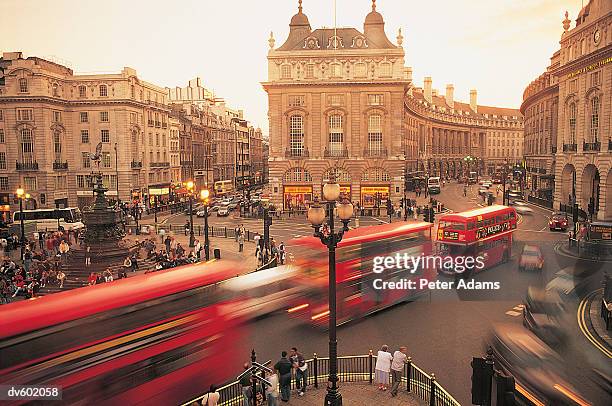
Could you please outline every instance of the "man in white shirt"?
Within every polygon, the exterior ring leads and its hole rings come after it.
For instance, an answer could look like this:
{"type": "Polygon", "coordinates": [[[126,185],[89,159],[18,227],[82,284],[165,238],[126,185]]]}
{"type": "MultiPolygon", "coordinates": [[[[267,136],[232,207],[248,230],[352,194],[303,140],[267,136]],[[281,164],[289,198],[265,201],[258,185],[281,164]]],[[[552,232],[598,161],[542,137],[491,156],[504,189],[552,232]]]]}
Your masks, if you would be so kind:
{"type": "Polygon", "coordinates": [[[403,372],[404,366],[407,360],[407,347],[403,346],[393,354],[393,359],[391,364],[392,382],[391,394],[394,398],[397,395],[403,372]]]}

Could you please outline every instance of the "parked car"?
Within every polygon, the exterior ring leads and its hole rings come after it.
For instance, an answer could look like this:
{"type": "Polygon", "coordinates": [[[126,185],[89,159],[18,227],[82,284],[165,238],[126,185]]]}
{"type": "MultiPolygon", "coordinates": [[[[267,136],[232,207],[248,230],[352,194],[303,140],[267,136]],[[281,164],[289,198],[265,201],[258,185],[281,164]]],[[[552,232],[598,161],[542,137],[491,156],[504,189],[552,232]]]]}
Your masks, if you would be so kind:
{"type": "Polygon", "coordinates": [[[218,208],[217,215],[219,217],[228,216],[230,211],[228,207],[228,206],[225,205],[218,208]]]}
{"type": "Polygon", "coordinates": [[[549,221],[549,227],[551,231],[558,230],[565,231],[563,232],[567,231],[568,225],[568,221],[566,213],[556,212],[551,217],[549,221]]]}
{"type": "Polygon", "coordinates": [[[532,269],[541,271],[544,264],[544,260],[540,248],[534,245],[524,245],[519,261],[519,270],[528,270],[532,269]]]}
{"type": "Polygon", "coordinates": [[[517,213],[525,215],[526,214],[532,214],[533,212],[533,210],[529,207],[525,205],[515,205],[515,209],[517,213]]]}

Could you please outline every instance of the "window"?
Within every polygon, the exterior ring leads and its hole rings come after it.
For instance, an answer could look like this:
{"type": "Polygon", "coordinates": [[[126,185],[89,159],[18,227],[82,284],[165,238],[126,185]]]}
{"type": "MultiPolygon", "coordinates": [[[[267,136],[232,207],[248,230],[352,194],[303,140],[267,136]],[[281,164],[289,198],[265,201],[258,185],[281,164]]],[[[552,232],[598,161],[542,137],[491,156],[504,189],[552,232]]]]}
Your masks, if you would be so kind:
{"type": "Polygon", "coordinates": [[[601,83],[600,72],[598,71],[591,74],[591,85],[594,86],[599,86],[601,83]]]}
{"type": "Polygon", "coordinates": [[[599,97],[595,96],[591,101],[591,115],[590,128],[591,142],[597,142],[598,138],[599,120],[599,114],[600,104],[599,97]]]}
{"type": "Polygon", "coordinates": [[[61,162],[62,154],[62,139],[61,134],[59,131],[55,131],[53,134],[54,154],[55,162],[61,162]]]}
{"type": "Polygon", "coordinates": [[[6,154],[6,152],[0,152],[0,169],[7,169],[6,154]]]}
{"type": "Polygon", "coordinates": [[[0,110],[0,121],[3,121],[3,112],[4,111],[0,110]]]}
{"type": "Polygon", "coordinates": [[[383,76],[388,77],[386,76],[391,76],[391,71],[392,67],[391,63],[387,62],[383,62],[380,66],[380,75],[383,76]]]}
{"type": "Polygon", "coordinates": [[[304,126],[303,117],[300,115],[292,115],[290,118],[290,148],[292,155],[299,156],[303,155],[304,147],[304,126]]]}
{"type": "Polygon", "coordinates": [[[281,78],[284,79],[290,79],[291,77],[291,65],[287,64],[281,66],[281,78]]]}
{"type": "Polygon", "coordinates": [[[5,191],[6,191],[9,189],[8,178],[9,177],[0,177],[0,190],[5,191]]]}
{"type": "Polygon", "coordinates": [[[102,152],[102,166],[105,168],[110,168],[111,166],[111,157],[110,152],[102,152]]]}
{"type": "Polygon", "coordinates": [[[330,66],[330,76],[333,77],[341,77],[342,75],[341,71],[342,65],[339,63],[332,63],[330,66]]]}
{"type": "Polygon", "coordinates": [[[153,146],[153,137],[152,133],[149,133],[149,146],[153,146]]]}
{"type": "Polygon", "coordinates": [[[21,153],[22,163],[34,163],[34,140],[32,132],[30,129],[22,129],[20,133],[21,137],[21,153]]]}
{"type": "Polygon", "coordinates": [[[343,132],[342,115],[330,115],[329,118],[329,151],[330,156],[341,156],[343,149],[343,132]]]}
{"type": "Polygon", "coordinates": [[[79,93],[79,97],[83,98],[86,97],[86,86],[82,85],[81,84],[78,88],[79,93]]]}
{"type": "Polygon", "coordinates": [[[24,189],[27,191],[34,191],[38,189],[37,186],[37,178],[35,177],[25,177],[23,178],[24,182],[24,189]]]}
{"type": "Polygon", "coordinates": [[[355,66],[355,76],[358,77],[366,77],[367,68],[365,63],[357,63],[355,66]]]}
{"type": "Polygon", "coordinates": [[[369,94],[368,97],[368,105],[374,106],[379,105],[383,105],[384,101],[384,99],[383,94],[369,94]]]}
{"type": "Polygon", "coordinates": [[[290,169],[286,171],[283,177],[283,181],[287,183],[304,182],[312,182],[312,176],[307,170],[303,168],[299,168],[295,167],[290,169]]]}
{"type": "Polygon", "coordinates": [[[52,87],[52,95],[55,97],[59,97],[59,93],[58,86],[57,84],[53,84],[52,87]]]}
{"type": "Polygon", "coordinates": [[[308,78],[314,78],[315,65],[313,64],[307,64],[305,67],[305,77],[308,78]]]}
{"type": "Polygon", "coordinates": [[[105,129],[104,129],[102,130],[101,131],[101,142],[105,143],[109,143],[110,141],[110,135],[109,130],[105,129]]]}
{"type": "Polygon", "coordinates": [[[288,99],[290,107],[303,106],[305,105],[305,96],[303,95],[289,95],[288,99]]]}
{"type": "Polygon", "coordinates": [[[20,121],[32,121],[32,110],[30,109],[18,109],[17,112],[17,120],[20,121]]]}
{"type": "Polygon", "coordinates": [[[65,175],[59,175],[54,177],[55,179],[55,188],[58,190],[67,189],[67,176],[65,175]]]}
{"type": "Polygon", "coordinates": [[[130,113],[130,123],[136,123],[137,118],[137,114],[135,113],[130,113]]]}
{"type": "Polygon", "coordinates": [[[575,80],[571,80],[569,84],[570,89],[570,93],[571,91],[573,93],[577,91],[578,79],[573,79],[575,80]]]}
{"type": "Polygon", "coordinates": [[[109,113],[105,111],[101,112],[100,113],[100,121],[103,122],[109,122],[109,113]]]}
{"type": "Polygon", "coordinates": [[[77,175],[76,179],[77,181],[77,188],[81,189],[88,188],[93,188],[93,180],[91,176],[89,175],[77,175]]]}
{"type": "Polygon", "coordinates": [[[381,115],[377,114],[369,115],[368,124],[368,149],[371,153],[378,154],[382,153],[383,149],[382,130],[382,119],[381,115]]]}
{"type": "Polygon", "coordinates": [[[5,142],[5,134],[3,129],[0,129],[0,144],[6,143],[5,142]]]}
{"type": "Polygon", "coordinates": [[[131,85],[131,98],[134,99],[135,99],[135,86],[133,85],[131,85]]]}
{"type": "Polygon", "coordinates": [[[156,138],[155,136],[156,141],[155,145],[158,146],[160,145],[160,138],[159,133],[156,133],[156,138]]]}
{"type": "Polygon", "coordinates": [[[390,181],[390,177],[388,173],[382,168],[370,168],[363,173],[361,179],[362,182],[386,182],[390,181]]]}
{"type": "Polygon", "coordinates": [[[577,111],[576,105],[575,103],[571,103],[569,109],[569,137],[570,144],[575,144],[576,128],[576,115],[577,111]]]}
{"type": "Polygon", "coordinates": [[[108,95],[108,90],[106,85],[100,85],[99,90],[99,95],[103,97],[109,96],[108,95]]]}
{"type": "Polygon", "coordinates": [[[23,79],[19,79],[18,84],[19,82],[19,91],[23,93],[29,92],[28,91],[28,83],[27,79],[21,78],[23,79]]]}
{"type": "Polygon", "coordinates": [[[53,114],[53,121],[57,123],[61,123],[62,122],[61,117],[61,112],[58,111],[54,111],[53,114]]]}
{"type": "Polygon", "coordinates": [[[90,154],[87,152],[82,152],[82,167],[85,168],[89,168],[91,167],[91,163],[90,154]]]}
{"type": "Polygon", "coordinates": [[[88,130],[81,130],[81,142],[85,144],[87,144],[90,142],[89,138],[89,134],[88,130]]]}
{"type": "Polygon", "coordinates": [[[80,112],[80,122],[83,123],[87,123],[89,121],[88,118],[88,113],[86,112],[80,112]]]}
{"type": "Polygon", "coordinates": [[[329,96],[329,104],[333,106],[337,106],[345,104],[344,103],[344,95],[340,94],[334,94],[329,96]]]}

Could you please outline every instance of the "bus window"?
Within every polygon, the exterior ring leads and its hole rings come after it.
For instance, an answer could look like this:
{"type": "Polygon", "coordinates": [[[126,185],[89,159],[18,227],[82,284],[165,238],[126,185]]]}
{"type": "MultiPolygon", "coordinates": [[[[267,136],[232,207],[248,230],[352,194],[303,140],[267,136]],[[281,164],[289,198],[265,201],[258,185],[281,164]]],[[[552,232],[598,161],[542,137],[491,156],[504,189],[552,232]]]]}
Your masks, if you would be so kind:
{"type": "Polygon", "coordinates": [[[471,221],[467,223],[467,230],[473,230],[475,227],[475,223],[472,221],[471,221]]]}
{"type": "Polygon", "coordinates": [[[486,220],[485,218],[484,224],[485,226],[489,226],[495,224],[495,218],[487,218],[486,220]]]}
{"type": "Polygon", "coordinates": [[[477,228],[482,228],[484,226],[484,222],[483,220],[479,220],[478,222],[477,220],[477,228]]]}
{"type": "Polygon", "coordinates": [[[496,218],[496,222],[498,223],[502,223],[504,221],[503,216],[497,216],[496,218]]]}
{"type": "Polygon", "coordinates": [[[512,211],[508,213],[509,217],[509,218],[514,219],[515,217],[515,215],[513,211],[512,211]]]}

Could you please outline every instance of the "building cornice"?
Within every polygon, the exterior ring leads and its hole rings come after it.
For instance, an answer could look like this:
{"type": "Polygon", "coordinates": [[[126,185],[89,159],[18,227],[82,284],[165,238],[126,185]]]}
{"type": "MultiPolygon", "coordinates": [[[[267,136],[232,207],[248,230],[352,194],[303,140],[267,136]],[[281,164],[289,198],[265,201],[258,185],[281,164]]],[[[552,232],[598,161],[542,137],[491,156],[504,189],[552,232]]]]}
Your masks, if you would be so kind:
{"type": "Polygon", "coordinates": [[[555,84],[550,86],[532,94],[525,99],[520,106],[519,110],[525,117],[525,111],[527,107],[526,106],[533,103],[537,99],[544,97],[552,93],[557,93],[558,97],[559,87],[558,83],[555,84]]]}
{"type": "Polygon", "coordinates": [[[561,76],[568,74],[583,67],[593,63],[597,62],[601,59],[612,56],[612,43],[610,45],[595,51],[587,55],[581,57],[563,65],[551,71],[551,73],[561,79],[561,76]]]}
{"type": "Polygon", "coordinates": [[[352,86],[373,86],[396,85],[406,86],[406,91],[410,85],[411,87],[412,81],[410,80],[404,80],[394,79],[386,80],[369,81],[359,81],[349,80],[339,81],[333,80],[322,82],[321,80],[313,81],[285,81],[261,82],[261,85],[267,90],[268,88],[305,87],[313,87],[322,86],[326,87],[333,86],[339,86],[346,87],[347,85],[352,86]]]}
{"type": "Polygon", "coordinates": [[[146,107],[157,109],[165,112],[170,111],[169,107],[165,107],[159,104],[155,105],[130,99],[94,100],[67,100],[44,96],[0,96],[0,103],[6,104],[11,103],[30,103],[34,102],[39,103],[46,103],[67,106],[79,106],[102,105],[119,105],[121,104],[132,105],[139,108],[148,108],[146,107]]]}

